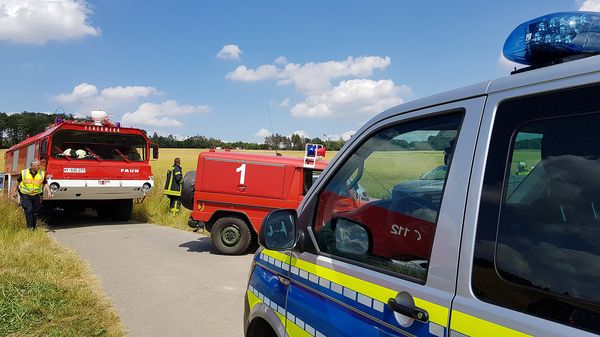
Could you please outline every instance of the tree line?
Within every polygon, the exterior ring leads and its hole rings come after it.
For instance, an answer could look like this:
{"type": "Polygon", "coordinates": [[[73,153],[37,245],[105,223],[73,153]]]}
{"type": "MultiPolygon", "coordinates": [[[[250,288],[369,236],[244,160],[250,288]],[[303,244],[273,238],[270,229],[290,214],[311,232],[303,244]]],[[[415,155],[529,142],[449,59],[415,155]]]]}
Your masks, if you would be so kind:
{"type": "MultiPolygon", "coordinates": [[[[224,148],[260,150],[270,150],[280,149],[303,150],[307,143],[324,144],[329,150],[339,150],[346,142],[340,139],[336,140],[323,140],[319,138],[304,138],[299,135],[285,136],[277,134],[266,137],[264,143],[259,143],[239,141],[231,142],[225,142],[219,139],[198,135],[179,139],[172,135],[160,135],[155,132],[149,137],[152,142],[164,148],[224,148]]],[[[9,114],[0,112],[0,148],[8,148],[30,137],[42,132],[50,125],[54,123],[57,116],[65,120],[71,120],[84,121],[90,119],[77,119],[71,114],[50,114],[24,111],[20,113],[13,113],[9,114]]]]}
{"type": "Polygon", "coordinates": [[[179,139],[172,135],[160,135],[155,132],[149,137],[150,141],[157,144],[161,147],[168,148],[227,148],[238,149],[261,150],[304,150],[307,144],[323,144],[327,149],[337,151],[344,145],[345,141],[341,139],[337,140],[323,140],[319,138],[304,138],[299,135],[295,134],[287,136],[276,134],[266,137],[264,143],[245,142],[241,141],[231,142],[225,142],[219,139],[198,135],[179,139]]]}
{"type": "MultiPolygon", "coordinates": [[[[198,135],[179,139],[172,135],[160,135],[155,132],[149,137],[151,142],[155,143],[164,148],[223,148],[261,150],[304,150],[307,144],[323,144],[328,150],[339,151],[346,141],[342,139],[335,139],[307,138],[297,134],[287,136],[276,133],[266,137],[264,143],[246,142],[242,141],[226,142],[215,138],[198,135]]],[[[54,123],[56,117],[60,117],[64,120],[71,120],[83,121],[87,119],[77,119],[71,114],[51,114],[32,112],[25,112],[10,114],[0,112],[0,148],[7,148],[41,132],[49,125],[54,123]]],[[[430,135],[427,139],[408,141],[400,139],[393,139],[386,144],[382,144],[378,150],[403,150],[407,151],[422,150],[444,150],[452,147],[451,140],[456,137],[456,131],[440,131],[437,135],[430,135]]],[[[530,148],[539,149],[541,145],[541,139],[527,139],[516,142],[516,148],[530,148]]]]}
{"type": "Polygon", "coordinates": [[[56,117],[60,117],[64,119],[75,119],[73,115],[64,113],[51,115],[49,114],[33,112],[25,112],[10,114],[0,112],[0,148],[7,148],[19,143],[29,137],[44,131],[48,125],[53,124],[56,117]]]}

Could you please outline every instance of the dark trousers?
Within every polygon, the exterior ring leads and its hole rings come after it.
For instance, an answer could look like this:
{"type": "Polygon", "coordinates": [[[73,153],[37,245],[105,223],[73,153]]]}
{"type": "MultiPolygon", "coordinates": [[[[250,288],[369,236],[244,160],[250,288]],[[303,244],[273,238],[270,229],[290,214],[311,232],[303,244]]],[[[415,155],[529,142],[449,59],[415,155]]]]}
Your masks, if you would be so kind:
{"type": "Polygon", "coordinates": [[[173,209],[180,209],[181,205],[181,198],[180,196],[176,196],[168,195],[170,202],[170,206],[168,207],[172,210],[173,209]]]}
{"type": "Polygon", "coordinates": [[[28,228],[35,229],[39,210],[41,203],[41,195],[30,195],[20,194],[21,200],[21,206],[23,207],[28,228]]]}

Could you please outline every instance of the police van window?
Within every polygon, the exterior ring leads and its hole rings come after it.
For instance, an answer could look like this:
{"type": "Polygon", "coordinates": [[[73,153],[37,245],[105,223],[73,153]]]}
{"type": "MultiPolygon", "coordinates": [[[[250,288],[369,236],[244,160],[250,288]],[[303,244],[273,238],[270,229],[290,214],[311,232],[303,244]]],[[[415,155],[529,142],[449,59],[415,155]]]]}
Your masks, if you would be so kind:
{"type": "Polygon", "coordinates": [[[508,183],[506,197],[511,196],[513,191],[525,180],[541,160],[541,146],[542,134],[529,132],[521,130],[516,136],[514,143],[514,151],[512,152],[510,168],[510,174],[508,178],[508,183]]]}
{"type": "Polygon", "coordinates": [[[398,125],[379,131],[363,143],[332,177],[320,194],[314,229],[321,252],[357,262],[366,266],[397,274],[421,283],[425,281],[437,219],[449,166],[452,159],[453,148],[463,114],[452,114],[398,125]]]}
{"type": "MultiPolygon", "coordinates": [[[[561,106],[549,98],[564,95],[565,103],[569,93],[548,95],[547,101],[531,98],[508,104],[498,111],[491,142],[485,176],[478,226],[472,284],[477,297],[486,301],[590,331],[600,332],[600,233],[600,139],[597,130],[600,126],[600,112],[567,115],[564,110],[553,111],[552,106],[561,106]],[[549,111],[539,111],[537,105],[547,107],[549,111]],[[524,106],[533,109],[530,113],[524,112],[524,106]]],[[[573,112],[587,112],[590,108],[579,110],[573,108],[573,112]]],[[[596,94],[587,97],[597,101],[596,94]]],[[[585,100],[586,96],[578,96],[578,100],[585,100]]]]}
{"type": "Polygon", "coordinates": [[[146,160],[146,141],[141,135],[89,132],[65,130],[61,130],[54,135],[52,145],[52,157],[59,159],[82,160],[97,160],[95,159],[114,161],[128,161],[138,162],[146,160]]]}

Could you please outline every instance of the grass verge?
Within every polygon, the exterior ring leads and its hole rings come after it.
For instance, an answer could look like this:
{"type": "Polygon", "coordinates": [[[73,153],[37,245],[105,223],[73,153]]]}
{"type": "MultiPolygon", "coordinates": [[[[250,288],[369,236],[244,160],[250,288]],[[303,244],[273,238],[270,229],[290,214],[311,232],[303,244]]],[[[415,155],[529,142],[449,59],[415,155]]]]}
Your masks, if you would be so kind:
{"type": "Polygon", "coordinates": [[[32,232],[25,229],[24,216],[20,208],[11,201],[0,199],[0,278],[0,336],[46,336],[50,337],[67,336],[124,336],[124,329],[109,302],[102,294],[97,280],[90,271],[87,265],[73,252],[62,247],[46,234],[42,228],[32,232]]]}
{"type": "Polygon", "coordinates": [[[141,222],[145,222],[189,231],[193,231],[187,224],[190,213],[191,212],[182,206],[180,212],[174,215],[169,210],[169,200],[163,193],[163,177],[155,175],[155,186],[148,194],[142,203],[134,205],[132,216],[132,219],[141,222]]]}

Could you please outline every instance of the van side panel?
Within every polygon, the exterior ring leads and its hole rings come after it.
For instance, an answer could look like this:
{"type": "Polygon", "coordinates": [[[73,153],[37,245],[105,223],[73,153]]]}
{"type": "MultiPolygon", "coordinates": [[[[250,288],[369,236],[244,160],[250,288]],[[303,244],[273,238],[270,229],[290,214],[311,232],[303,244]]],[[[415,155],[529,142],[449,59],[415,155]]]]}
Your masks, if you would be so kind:
{"type": "Polygon", "coordinates": [[[201,181],[201,190],[208,192],[213,192],[237,194],[251,196],[282,199],[283,195],[285,172],[285,165],[281,164],[263,163],[240,160],[209,158],[205,158],[205,164],[201,181]]]}

